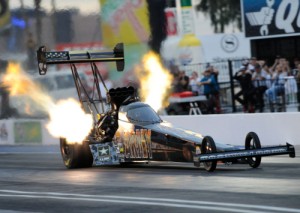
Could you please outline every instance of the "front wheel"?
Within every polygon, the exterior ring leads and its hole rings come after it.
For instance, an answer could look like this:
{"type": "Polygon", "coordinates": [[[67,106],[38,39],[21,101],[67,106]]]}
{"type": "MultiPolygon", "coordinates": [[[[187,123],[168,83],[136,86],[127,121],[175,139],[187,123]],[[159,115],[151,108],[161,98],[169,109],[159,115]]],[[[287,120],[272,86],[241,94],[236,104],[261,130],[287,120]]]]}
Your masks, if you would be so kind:
{"type": "Polygon", "coordinates": [[[85,141],[81,144],[68,144],[65,138],[61,138],[60,141],[60,148],[64,164],[68,169],[79,168],[86,168],[91,167],[93,162],[93,158],[88,145],[85,141]]]}
{"type": "MultiPolygon", "coordinates": [[[[259,138],[255,132],[249,132],[246,137],[245,144],[245,149],[248,150],[255,149],[259,149],[261,148],[261,144],[259,138]]],[[[261,157],[250,157],[245,159],[247,160],[247,161],[252,168],[257,168],[261,163],[261,157]]]]}
{"type": "MultiPolygon", "coordinates": [[[[201,148],[201,154],[217,153],[216,152],[216,146],[214,141],[212,137],[208,136],[205,136],[202,141],[201,148]]],[[[215,170],[216,169],[217,161],[211,161],[209,162],[203,162],[204,167],[206,170],[207,171],[211,172],[215,170]]]]}

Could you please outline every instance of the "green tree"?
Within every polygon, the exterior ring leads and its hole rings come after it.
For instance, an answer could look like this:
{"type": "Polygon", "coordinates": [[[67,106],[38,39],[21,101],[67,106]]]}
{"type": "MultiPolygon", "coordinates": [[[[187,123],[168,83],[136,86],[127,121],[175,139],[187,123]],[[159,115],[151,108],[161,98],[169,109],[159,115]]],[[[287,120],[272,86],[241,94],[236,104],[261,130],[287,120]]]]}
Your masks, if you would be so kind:
{"type": "Polygon", "coordinates": [[[209,16],[211,21],[214,28],[214,32],[217,33],[223,33],[225,29],[225,27],[231,24],[232,24],[240,30],[242,29],[241,16],[240,4],[240,0],[201,0],[201,1],[196,7],[197,11],[199,11],[203,12],[205,16],[209,16]]]}

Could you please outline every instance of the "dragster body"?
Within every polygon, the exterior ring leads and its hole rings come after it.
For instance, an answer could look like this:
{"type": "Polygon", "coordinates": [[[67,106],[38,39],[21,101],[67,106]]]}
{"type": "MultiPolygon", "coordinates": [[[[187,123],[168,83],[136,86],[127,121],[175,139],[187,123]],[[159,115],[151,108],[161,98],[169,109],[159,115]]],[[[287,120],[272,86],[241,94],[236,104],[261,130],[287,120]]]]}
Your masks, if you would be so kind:
{"type": "Polygon", "coordinates": [[[253,132],[248,133],[245,140],[245,146],[236,146],[214,142],[213,138],[209,136],[203,136],[197,133],[175,127],[173,125],[162,120],[156,112],[148,105],[140,101],[136,93],[136,89],[132,87],[122,87],[106,90],[108,109],[104,110],[99,83],[100,81],[104,84],[102,77],[96,65],[96,62],[110,61],[116,61],[118,72],[124,68],[124,61],[123,44],[117,44],[113,51],[104,53],[96,52],[47,52],[44,46],[38,50],[38,61],[40,74],[46,74],[48,64],[54,64],[69,63],[71,68],[79,98],[83,108],[89,110],[94,116],[94,127],[91,132],[84,141],[77,144],[70,144],[63,138],[60,139],[60,145],[62,156],[64,163],[67,168],[89,167],[93,165],[105,165],[124,164],[134,162],[167,161],[180,162],[191,162],[198,167],[202,164],[207,171],[215,171],[218,162],[229,163],[248,163],[251,167],[255,168],[259,166],[261,162],[261,157],[266,156],[287,154],[291,157],[295,157],[295,151],[293,146],[289,144],[279,146],[267,147],[262,148],[258,136],[253,132]],[[76,68],[75,63],[91,63],[92,74],[93,73],[95,93],[91,96],[86,92],[86,89],[81,81],[76,68]],[[98,109],[102,106],[102,110],[98,109]]]}

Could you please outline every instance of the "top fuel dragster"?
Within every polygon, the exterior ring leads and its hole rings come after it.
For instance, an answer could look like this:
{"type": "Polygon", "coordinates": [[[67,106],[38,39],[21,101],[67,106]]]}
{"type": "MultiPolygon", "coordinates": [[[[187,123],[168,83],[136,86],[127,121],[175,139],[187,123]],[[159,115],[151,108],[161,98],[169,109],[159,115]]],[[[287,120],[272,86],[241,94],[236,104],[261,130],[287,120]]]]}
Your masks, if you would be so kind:
{"type": "Polygon", "coordinates": [[[43,46],[38,49],[37,54],[39,73],[42,75],[46,74],[48,65],[53,64],[70,64],[71,71],[73,76],[79,99],[83,109],[90,112],[94,118],[94,126],[90,133],[82,143],[68,144],[65,138],[60,138],[60,144],[61,152],[64,163],[67,168],[91,167],[93,165],[108,165],[121,164],[139,161],[159,161],[192,162],[198,167],[202,164],[207,171],[215,171],[218,162],[231,163],[247,163],[254,168],[260,166],[262,156],[279,155],[287,154],[291,157],[295,157],[295,151],[293,146],[287,143],[286,145],[269,147],[262,147],[259,138],[256,133],[250,132],[247,134],[244,147],[215,143],[212,137],[208,136],[203,137],[199,134],[186,130],[172,127],[167,123],[162,120],[150,106],[139,101],[135,88],[129,87],[113,88],[108,91],[101,75],[97,67],[96,62],[107,62],[111,61],[116,62],[117,71],[122,71],[124,67],[124,60],[123,43],[118,43],[111,52],[83,51],[76,52],[66,51],[49,51],[43,46]],[[84,83],[82,81],[76,67],[76,63],[90,63],[93,77],[93,93],[88,93],[84,83]],[[104,105],[104,101],[101,97],[101,92],[106,92],[109,108],[105,110],[104,105]],[[103,83],[106,91],[100,91],[99,83],[103,83]]]}

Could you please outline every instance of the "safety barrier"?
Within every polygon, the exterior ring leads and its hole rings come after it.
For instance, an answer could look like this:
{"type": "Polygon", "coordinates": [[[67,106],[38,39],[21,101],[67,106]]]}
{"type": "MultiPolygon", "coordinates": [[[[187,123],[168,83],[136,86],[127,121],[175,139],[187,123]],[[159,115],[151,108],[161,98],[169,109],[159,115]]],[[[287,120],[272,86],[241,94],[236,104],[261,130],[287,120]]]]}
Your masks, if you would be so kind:
{"type": "Polygon", "coordinates": [[[58,144],[59,140],[51,136],[48,132],[45,126],[46,126],[47,121],[43,120],[33,119],[8,119],[4,120],[0,120],[0,144],[13,145],[24,145],[28,144],[32,145],[37,144],[35,145],[44,144],[42,145],[58,144]]]}
{"type": "MultiPolygon", "coordinates": [[[[209,135],[213,137],[216,142],[238,145],[244,145],[245,137],[248,132],[253,131],[257,133],[263,145],[273,145],[284,144],[287,142],[293,145],[300,145],[300,131],[298,131],[298,126],[300,118],[300,113],[294,112],[288,112],[286,113],[267,113],[245,114],[198,115],[188,116],[162,116],[163,120],[170,122],[173,126],[193,131],[201,134],[204,136],[209,135]]],[[[17,119],[10,119],[8,120],[0,120],[0,145],[3,144],[15,145],[38,144],[48,145],[53,144],[58,144],[59,140],[50,136],[45,127],[47,121],[43,120],[17,119]]]]}
{"type": "Polygon", "coordinates": [[[298,125],[300,118],[300,113],[296,112],[287,112],[285,113],[267,113],[245,114],[226,114],[210,115],[188,116],[164,116],[163,119],[178,127],[200,133],[204,136],[209,135],[213,137],[216,142],[238,145],[244,145],[245,137],[248,132],[253,131],[257,133],[263,145],[285,144],[287,142],[296,145],[300,145],[300,131],[298,131],[298,125]]]}

